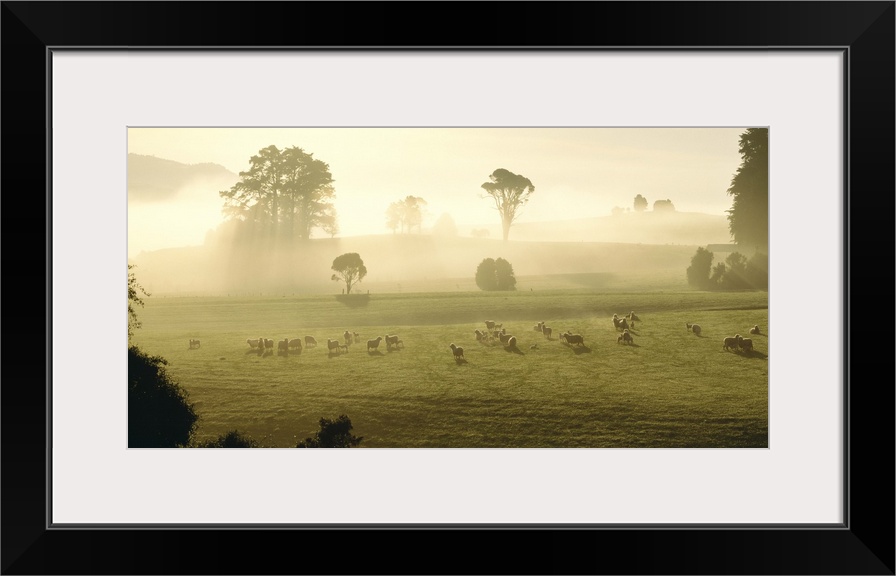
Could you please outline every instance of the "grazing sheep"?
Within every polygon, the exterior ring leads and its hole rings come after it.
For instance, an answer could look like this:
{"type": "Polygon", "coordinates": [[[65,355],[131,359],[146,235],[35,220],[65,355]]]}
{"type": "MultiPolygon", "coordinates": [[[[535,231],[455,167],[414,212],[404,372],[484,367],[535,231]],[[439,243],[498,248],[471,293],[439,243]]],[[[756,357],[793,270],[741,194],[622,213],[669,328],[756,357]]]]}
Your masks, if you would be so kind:
{"type": "Polygon", "coordinates": [[[348,344],[339,344],[338,348],[346,353],[348,353],[348,344]]]}
{"type": "Polygon", "coordinates": [[[316,339],[312,336],[305,336],[304,339],[306,348],[307,347],[314,347],[318,344],[317,343],[316,339]]]}
{"type": "Polygon", "coordinates": [[[624,330],[631,328],[625,318],[620,319],[614,315],[614,324],[617,329],[624,330]]]}
{"type": "Polygon", "coordinates": [[[495,323],[494,326],[494,330],[503,329],[503,323],[495,323]]]}
{"type": "Polygon", "coordinates": [[[739,341],[741,337],[738,333],[733,337],[728,337],[724,338],[723,343],[723,349],[726,350],[733,349],[737,351],[739,347],[739,341]]]}
{"type": "Polygon", "coordinates": [[[619,335],[617,339],[617,343],[633,344],[633,338],[628,330],[624,330],[622,334],[619,335]]]}
{"type": "Polygon", "coordinates": [[[495,328],[495,322],[490,320],[489,321],[485,321],[486,328],[490,331],[493,331],[495,328]]]}
{"type": "Polygon", "coordinates": [[[540,322],[535,325],[534,326],[534,331],[539,332],[543,332],[544,322],[540,322]]]}
{"type": "Polygon", "coordinates": [[[346,344],[352,344],[352,333],[346,330],[343,335],[345,340],[346,344]]]}
{"type": "Polygon", "coordinates": [[[743,338],[737,335],[737,341],[738,345],[742,351],[747,352],[752,352],[753,348],[753,343],[752,339],[748,338],[743,338]]]}
{"type": "Polygon", "coordinates": [[[510,336],[507,343],[507,347],[511,349],[516,349],[517,347],[517,340],[514,336],[510,336]]]}
{"type": "Polygon", "coordinates": [[[464,349],[455,345],[456,344],[452,343],[448,346],[452,351],[456,361],[461,361],[459,360],[464,359],[464,349]]]}
{"type": "Polygon", "coordinates": [[[566,333],[561,333],[558,338],[561,343],[567,343],[566,340],[566,333]]]}
{"type": "Polygon", "coordinates": [[[760,329],[758,325],[753,325],[755,326],[750,329],[750,333],[758,335],[762,333],[761,332],[760,329]]]}
{"type": "Polygon", "coordinates": [[[546,339],[551,340],[552,328],[546,326],[542,326],[542,332],[546,339]]]}
{"type": "Polygon", "coordinates": [[[290,339],[288,342],[288,347],[291,349],[296,349],[300,351],[301,351],[302,347],[302,340],[298,338],[294,339],[290,339]]]}
{"type": "Polygon", "coordinates": [[[500,340],[502,344],[507,345],[512,338],[514,338],[511,334],[501,333],[500,336],[500,340]]]}
{"type": "Polygon", "coordinates": [[[327,342],[328,349],[330,352],[334,351],[334,350],[338,352],[340,347],[340,344],[338,340],[334,340],[328,339],[327,342]]]}
{"type": "Polygon", "coordinates": [[[189,342],[189,347],[190,349],[199,348],[200,346],[200,340],[198,339],[190,339],[189,342]]]}
{"type": "Polygon", "coordinates": [[[273,350],[274,344],[274,340],[265,338],[264,341],[264,345],[265,349],[269,349],[273,350]]]}
{"type": "Polygon", "coordinates": [[[486,332],[477,329],[474,331],[478,342],[487,342],[491,340],[491,336],[486,332]]]}
{"type": "Polygon", "coordinates": [[[640,319],[633,311],[626,315],[627,319],[632,322],[636,321],[640,321],[640,319]]]}
{"type": "Polygon", "coordinates": [[[251,348],[257,348],[259,347],[259,343],[262,342],[263,344],[263,339],[247,339],[247,343],[250,347],[251,348]]]}
{"type": "Polygon", "coordinates": [[[688,330],[693,332],[695,335],[700,336],[701,334],[701,329],[700,325],[696,324],[686,323],[687,328],[688,330]]]}
{"type": "Polygon", "coordinates": [[[289,343],[289,339],[287,338],[281,341],[278,341],[278,353],[281,352],[288,352],[289,343]]]}
{"type": "Polygon", "coordinates": [[[573,334],[568,331],[564,335],[564,340],[570,345],[579,345],[584,346],[584,336],[577,334],[573,334]]]}
{"type": "Polygon", "coordinates": [[[380,343],[383,339],[383,337],[379,335],[376,339],[370,340],[367,341],[367,349],[368,353],[371,349],[377,350],[380,343]]]}

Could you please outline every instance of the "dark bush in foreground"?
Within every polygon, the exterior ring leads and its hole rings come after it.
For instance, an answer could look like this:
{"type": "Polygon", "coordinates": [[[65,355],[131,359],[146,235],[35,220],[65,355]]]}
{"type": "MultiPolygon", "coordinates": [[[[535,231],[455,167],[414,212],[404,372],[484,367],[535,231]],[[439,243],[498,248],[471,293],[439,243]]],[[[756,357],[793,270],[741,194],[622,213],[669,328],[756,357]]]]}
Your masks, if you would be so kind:
{"type": "Polygon", "coordinates": [[[211,440],[198,444],[197,447],[204,448],[254,448],[259,447],[258,442],[248,435],[244,435],[237,430],[232,430],[220,436],[214,440],[211,440]]]}
{"type": "Polygon", "coordinates": [[[145,355],[137,346],[129,346],[128,351],[128,446],[132,448],[158,448],[181,447],[188,445],[197,425],[198,417],[193,406],[188,400],[188,393],[169,377],[165,369],[167,362],[163,357],[145,355]]]}
{"type": "Polygon", "coordinates": [[[325,418],[320,419],[320,429],[315,435],[297,443],[296,448],[348,448],[359,445],[364,437],[356,437],[350,433],[353,427],[349,418],[345,415],[340,415],[336,420],[332,420],[325,418]]]}

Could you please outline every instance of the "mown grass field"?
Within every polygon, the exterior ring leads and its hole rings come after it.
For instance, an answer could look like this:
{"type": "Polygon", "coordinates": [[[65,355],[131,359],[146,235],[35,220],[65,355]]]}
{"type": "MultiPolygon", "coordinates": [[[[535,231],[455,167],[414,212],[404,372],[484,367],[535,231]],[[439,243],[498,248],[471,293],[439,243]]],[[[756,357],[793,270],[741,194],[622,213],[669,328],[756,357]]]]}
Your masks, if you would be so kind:
{"type": "Polygon", "coordinates": [[[240,297],[148,297],[138,315],[143,324],[131,342],[146,352],[169,360],[168,372],[188,393],[200,417],[197,441],[238,429],[269,447],[289,447],[317,430],[319,418],[348,414],[365,448],[556,448],[661,447],[719,448],[768,446],[768,294],[763,292],[712,293],[685,291],[602,292],[583,288],[492,293],[476,291],[383,294],[240,297]],[[248,338],[295,338],[312,335],[320,344],[296,354],[260,356],[245,343],[248,338]],[[486,320],[498,321],[519,340],[518,351],[476,342],[474,329],[484,329],[486,320]],[[747,355],[723,350],[722,339],[740,332],[744,336],[755,323],[762,327],[763,335],[753,336],[756,351],[747,355]],[[619,345],[611,317],[634,311],[641,319],[633,332],[635,345],[619,345]],[[367,353],[365,341],[389,333],[402,338],[404,349],[367,353]],[[340,339],[345,330],[359,333],[363,342],[338,355],[328,353],[326,339],[340,339]],[[556,335],[567,330],[584,335],[585,346],[576,348],[560,342],[556,335]],[[541,320],[555,330],[550,341],[532,327],[541,320]],[[448,344],[464,347],[466,362],[456,363],[448,344]],[[702,338],[687,331],[685,322],[698,322],[703,328],[702,338]],[[189,338],[201,339],[200,349],[188,349],[189,338]]]}

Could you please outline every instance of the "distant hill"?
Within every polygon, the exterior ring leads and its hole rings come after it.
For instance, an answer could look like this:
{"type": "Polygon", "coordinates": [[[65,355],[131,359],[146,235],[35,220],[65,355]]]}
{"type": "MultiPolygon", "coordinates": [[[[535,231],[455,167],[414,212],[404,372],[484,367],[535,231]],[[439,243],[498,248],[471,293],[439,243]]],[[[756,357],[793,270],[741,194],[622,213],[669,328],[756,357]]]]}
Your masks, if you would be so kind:
{"type": "Polygon", "coordinates": [[[186,164],[151,156],[129,153],[128,158],[128,189],[129,201],[150,202],[173,199],[186,189],[200,187],[215,191],[227,189],[239,180],[239,176],[220,165],[212,163],[186,164]]]}

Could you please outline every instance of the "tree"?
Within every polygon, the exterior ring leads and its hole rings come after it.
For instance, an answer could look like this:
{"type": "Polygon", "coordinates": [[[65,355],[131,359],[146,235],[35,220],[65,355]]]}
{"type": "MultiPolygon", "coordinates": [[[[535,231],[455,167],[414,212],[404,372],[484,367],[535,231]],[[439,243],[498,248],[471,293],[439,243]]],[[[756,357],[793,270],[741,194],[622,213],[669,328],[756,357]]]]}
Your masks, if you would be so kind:
{"type": "Polygon", "coordinates": [[[353,285],[362,281],[367,274],[367,270],[361,258],[358,253],[346,253],[334,259],[331,267],[336,273],[331,276],[331,280],[336,281],[343,281],[346,285],[346,294],[350,294],[353,285]]]}
{"type": "Polygon", "coordinates": [[[351,421],[348,416],[343,414],[334,420],[323,418],[319,420],[320,427],[318,432],[313,436],[298,442],[296,448],[348,448],[358,446],[364,437],[358,437],[351,434],[353,427],[351,421]]]}
{"type": "Polygon", "coordinates": [[[258,442],[248,435],[242,433],[237,430],[232,430],[216,438],[216,439],[203,442],[197,446],[201,448],[255,448],[259,446],[258,442]]]}
{"type": "Polygon", "coordinates": [[[447,213],[443,213],[436,222],[433,227],[433,234],[437,236],[448,237],[457,237],[457,227],[453,218],[447,213]]]}
{"type": "Polygon", "coordinates": [[[658,200],[654,202],[654,206],[653,208],[654,212],[674,212],[675,210],[673,203],[668,199],[664,200],[658,200]]]}
{"type": "Polygon", "coordinates": [[[643,212],[647,209],[648,203],[647,199],[640,194],[638,194],[634,199],[634,203],[633,207],[636,212],[643,212]]]}
{"type": "Polygon", "coordinates": [[[282,150],[271,144],[250,158],[250,169],[239,174],[240,180],[228,190],[219,193],[225,202],[224,212],[229,218],[249,222],[273,236],[282,236],[287,238],[309,239],[315,227],[332,230],[335,223],[335,208],[330,200],[335,196],[332,177],[328,165],[295,146],[282,150]]]}
{"type": "Polygon", "coordinates": [[[392,203],[386,211],[387,227],[395,233],[398,229],[403,233],[412,231],[416,227],[418,232],[420,232],[427,202],[423,198],[410,195],[403,199],[392,203]]]}
{"type": "Polygon", "coordinates": [[[197,425],[198,416],[189,400],[188,392],[170,378],[165,369],[167,362],[163,357],[146,355],[135,346],[129,346],[128,351],[128,446],[132,448],[163,448],[188,446],[197,425]]]}
{"type": "Polygon", "coordinates": [[[501,216],[504,242],[508,240],[510,227],[514,220],[519,216],[521,208],[528,202],[535,189],[532,183],[529,179],[511,172],[500,167],[489,176],[490,181],[482,184],[481,188],[485,190],[486,194],[493,199],[495,206],[501,216]]]}
{"type": "Polygon", "coordinates": [[[768,207],[769,203],[768,176],[768,128],[749,128],[740,137],[739,146],[742,162],[733,178],[727,192],[733,199],[732,207],[728,211],[729,230],[735,242],[742,246],[755,247],[757,251],[768,253],[768,207]]]}
{"type": "Polygon", "coordinates": [[[151,295],[136,281],[135,273],[130,271],[137,266],[129,264],[128,269],[128,336],[129,340],[133,335],[135,330],[143,324],[137,318],[135,306],[143,307],[144,303],[140,295],[141,294],[147,297],[151,295]]]}
{"type": "Polygon", "coordinates": [[[475,280],[477,285],[480,289],[488,291],[505,290],[515,290],[516,279],[511,264],[506,260],[502,258],[495,259],[489,258],[485,258],[478,266],[476,271],[475,280]]]}
{"type": "Polygon", "coordinates": [[[687,277],[689,285],[696,288],[704,290],[710,288],[710,275],[714,254],[706,248],[699,247],[691,260],[691,264],[687,270],[687,277]]]}

